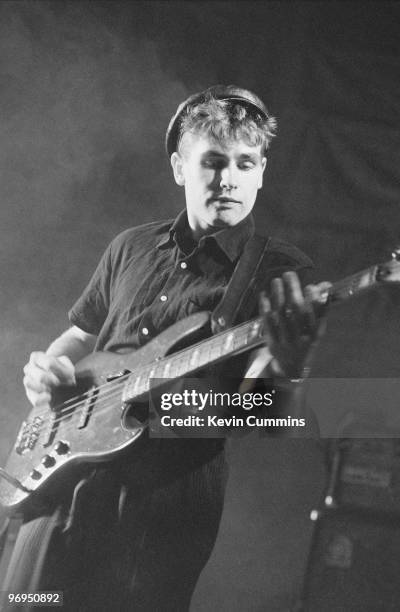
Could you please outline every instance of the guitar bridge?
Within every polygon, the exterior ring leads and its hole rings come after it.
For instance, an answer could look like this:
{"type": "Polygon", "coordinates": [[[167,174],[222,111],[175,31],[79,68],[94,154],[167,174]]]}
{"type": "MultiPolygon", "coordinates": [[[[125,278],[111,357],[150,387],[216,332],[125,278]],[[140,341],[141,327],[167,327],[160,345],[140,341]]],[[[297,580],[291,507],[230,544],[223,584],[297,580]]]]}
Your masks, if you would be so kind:
{"type": "Polygon", "coordinates": [[[43,418],[39,416],[35,416],[32,420],[28,420],[23,422],[19,432],[15,446],[15,450],[18,454],[22,455],[34,449],[35,446],[40,435],[43,423],[43,418]]]}

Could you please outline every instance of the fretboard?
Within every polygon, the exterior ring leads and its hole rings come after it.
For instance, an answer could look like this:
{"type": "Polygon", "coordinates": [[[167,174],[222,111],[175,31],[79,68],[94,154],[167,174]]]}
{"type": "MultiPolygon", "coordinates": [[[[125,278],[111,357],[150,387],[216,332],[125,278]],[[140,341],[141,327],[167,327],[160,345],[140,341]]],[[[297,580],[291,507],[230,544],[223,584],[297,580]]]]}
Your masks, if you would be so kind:
{"type": "Polygon", "coordinates": [[[125,385],[123,396],[123,402],[129,402],[149,391],[150,385],[150,379],[175,379],[192,374],[204,367],[215,364],[263,343],[263,317],[258,317],[250,321],[234,327],[166,357],[141,368],[129,377],[125,385]]]}
{"type": "MultiPolygon", "coordinates": [[[[200,369],[220,362],[228,358],[261,345],[265,342],[263,334],[263,317],[257,317],[243,324],[236,326],[164,358],[144,366],[130,375],[124,387],[123,402],[130,402],[148,392],[150,387],[150,379],[175,379],[193,374],[200,369]]],[[[376,281],[378,266],[373,266],[333,284],[327,292],[327,299],[335,300],[344,299],[369,286],[373,285],[376,281]]]]}

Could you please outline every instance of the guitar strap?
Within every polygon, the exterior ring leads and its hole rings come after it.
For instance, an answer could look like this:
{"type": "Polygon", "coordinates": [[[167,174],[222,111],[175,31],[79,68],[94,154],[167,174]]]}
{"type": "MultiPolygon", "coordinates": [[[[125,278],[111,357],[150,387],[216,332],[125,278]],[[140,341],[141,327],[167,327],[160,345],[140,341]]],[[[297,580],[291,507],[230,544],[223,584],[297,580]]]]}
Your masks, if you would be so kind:
{"type": "Polygon", "coordinates": [[[211,326],[213,334],[223,331],[233,325],[245,301],[245,299],[250,289],[256,282],[259,270],[262,263],[270,241],[269,237],[254,234],[248,241],[240,258],[235,268],[229,283],[221,300],[211,315],[211,326]]]}

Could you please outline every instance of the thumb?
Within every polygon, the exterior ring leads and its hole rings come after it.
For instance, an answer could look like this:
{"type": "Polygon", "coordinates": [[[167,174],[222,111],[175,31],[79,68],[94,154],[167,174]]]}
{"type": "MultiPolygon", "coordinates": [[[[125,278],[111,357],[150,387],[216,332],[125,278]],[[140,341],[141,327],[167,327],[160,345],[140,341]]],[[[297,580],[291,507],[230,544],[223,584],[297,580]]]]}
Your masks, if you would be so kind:
{"type": "Polygon", "coordinates": [[[65,355],[61,355],[63,356],[58,357],[58,361],[60,362],[63,367],[63,373],[65,378],[64,380],[65,384],[69,384],[72,385],[76,384],[75,369],[74,365],[69,357],[65,355]]]}

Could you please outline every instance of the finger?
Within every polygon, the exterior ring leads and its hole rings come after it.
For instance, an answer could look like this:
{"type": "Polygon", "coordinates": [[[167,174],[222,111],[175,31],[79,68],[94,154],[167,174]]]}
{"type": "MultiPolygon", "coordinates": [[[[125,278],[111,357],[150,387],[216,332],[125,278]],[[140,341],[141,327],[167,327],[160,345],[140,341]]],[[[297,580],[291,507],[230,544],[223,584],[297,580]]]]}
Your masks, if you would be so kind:
{"type": "Polygon", "coordinates": [[[278,336],[279,322],[279,317],[278,313],[272,311],[271,302],[264,291],[260,293],[259,300],[259,308],[260,314],[262,314],[264,318],[264,326],[263,330],[269,344],[273,343],[277,340],[278,336]]]}
{"type": "Polygon", "coordinates": [[[282,343],[282,339],[284,335],[281,326],[281,316],[279,312],[272,310],[270,301],[265,294],[260,296],[260,310],[264,317],[264,334],[266,335],[268,344],[272,345],[273,344],[282,343]]]}
{"type": "Polygon", "coordinates": [[[260,293],[259,300],[259,311],[261,315],[265,315],[271,311],[271,303],[267,296],[265,292],[264,291],[260,293]]]}
{"type": "Polygon", "coordinates": [[[32,406],[36,407],[49,408],[51,400],[51,394],[47,392],[38,393],[29,389],[26,389],[26,394],[28,399],[32,406]]]}
{"type": "Polygon", "coordinates": [[[304,300],[303,293],[299,279],[297,274],[293,271],[286,271],[282,276],[283,283],[285,296],[285,302],[288,307],[296,309],[298,311],[303,311],[304,307],[304,300]]]}
{"type": "Polygon", "coordinates": [[[331,288],[332,288],[332,283],[325,281],[323,282],[322,282],[317,285],[319,293],[319,296],[318,301],[321,303],[326,303],[329,297],[329,293],[331,288]]]}
{"type": "Polygon", "coordinates": [[[269,318],[274,334],[274,339],[282,345],[286,343],[291,336],[292,332],[291,325],[291,308],[286,304],[285,293],[283,278],[274,278],[271,283],[271,290],[270,297],[272,310],[269,318]]]}
{"type": "Polygon", "coordinates": [[[311,339],[315,339],[316,329],[316,317],[314,307],[315,290],[314,286],[309,285],[304,288],[304,304],[303,327],[303,334],[308,335],[311,339]]]}
{"type": "Polygon", "coordinates": [[[332,284],[327,282],[323,282],[316,285],[308,285],[305,290],[306,295],[307,293],[307,298],[316,316],[319,317],[324,313],[325,309],[328,304],[329,292],[330,287],[331,289],[332,284]]]}
{"type": "Polygon", "coordinates": [[[23,379],[23,384],[25,388],[26,392],[31,391],[35,393],[39,393],[45,391],[46,387],[40,382],[27,376],[26,375],[23,379]]]}
{"type": "Polygon", "coordinates": [[[329,291],[332,286],[332,284],[328,282],[322,282],[315,285],[313,284],[306,286],[309,290],[312,297],[313,302],[318,303],[326,303],[329,297],[329,291]]]}
{"type": "Polygon", "coordinates": [[[42,388],[50,388],[59,386],[61,382],[57,376],[50,371],[46,371],[35,365],[28,364],[24,368],[24,372],[25,376],[24,380],[30,383],[31,387],[36,387],[38,391],[42,388]]]}
{"type": "Polygon", "coordinates": [[[75,371],[75,367],[70,358],[64,355],[58,358],[59,362],[61,362],[64,368],[66,380],[64,381],[68,384],[76,384],[75,371]]]}
{"type": "Polygon", "coordinates": [[[285,293],[285,311],[287,322],[287,327],[290,341],[295,344],[301,342],[304,337],[309,335],[312,322],[311,312],[308,304],[305,300],[300,282],[297,274],[293,270],[283,274],[283,281],[285,293]]]}
{"type": "Polygon", "coordinates": [[[67,356],[57,357],[41,352],[32,352],[29,364],[30,363],[47,372],[52,372],[57,378],[60,384],[72,384],[75,382],[74,373],[74,366],[67,356]]]}
{"type": "Polygon", "coordinates": [[[259,310],[260,314],[264,316],[264,330],[269,336],[271,331],[270,327],[270,316],[272,312],[271,303],[265,292],[264,291],[259,294],[259,310]]]}
{"type": "Polygon", "coordinates": [[[28,397],[32,404],[35,408],[48,409],[50,409],[51,405],[51,395],[52,394],[43,392],[43,393],[38,394],[33,398],[31,399],[28,397]]]}
{"type": "Polygon", "coordinates": [[[281,341],[281,336],[280,321],[279,314],[274,311],[272,311],[267,314],[266,319],[266,325],[270,336],[270,340],[276,343],[281,341]]]}
{"type": "Polygon", "coordinates": [[[285,295],[282,278],[274,278],[271,282],[270,300],[271,304],[272,310],[279,312],[283,307],[285,303],[285,295]]]}

